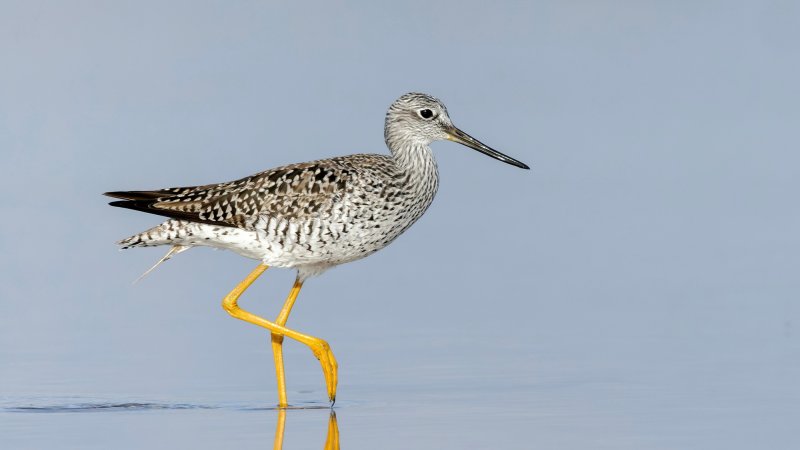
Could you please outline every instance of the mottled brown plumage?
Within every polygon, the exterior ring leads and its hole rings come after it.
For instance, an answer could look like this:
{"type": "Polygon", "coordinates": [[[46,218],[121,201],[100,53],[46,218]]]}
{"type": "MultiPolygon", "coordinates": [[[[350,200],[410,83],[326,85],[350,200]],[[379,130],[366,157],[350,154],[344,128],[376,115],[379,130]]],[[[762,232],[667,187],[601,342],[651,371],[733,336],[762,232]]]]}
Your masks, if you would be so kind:
{"type": "Polygon", "coordinates": [[[311,217],[326,217],[331,213],[333,204],[344,196],[358,191],[375,193],[385,189],[386,185],[400,183],[404,176],[394,170],[392,162],[388,156],[363,154],[284,166],[262,172],[231,182],[193,187],[180,187],[151,191],[128,191],[110,192],[105,195],[125,200],[110,203],[111,205],[160,215],[172,218],[230,227],[251,228],[256,218],[261,215],[290,220],[302,220],[311,217]],[[390,177],[377,177],[375,171],[388,173],[390,177]]]}

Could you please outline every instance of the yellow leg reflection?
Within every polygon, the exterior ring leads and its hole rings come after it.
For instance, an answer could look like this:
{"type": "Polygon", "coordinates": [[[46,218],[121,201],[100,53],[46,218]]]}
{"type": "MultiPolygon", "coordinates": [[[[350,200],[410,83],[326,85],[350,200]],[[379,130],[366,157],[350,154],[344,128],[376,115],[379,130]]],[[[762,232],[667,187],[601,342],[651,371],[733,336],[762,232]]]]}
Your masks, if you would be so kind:
{"type": "MultiPolygon", "coordinates": [[[[285,408],[288,406],[287,399],[284,366],[282,348],[283,340],[283,336],[275,333],[271,333],[271,340],[274,357],[279,400],[278,407],[285,408]]],[[[274,323],[284,327],[297,297],[303,284],[298,278],[295,283],[274,323]]]]}
{"type": "MultiPolygon", "coordinates": [[[[324,447],[324,450],[339,450],[339,431],[335,412],[331,410],[329,418],[327,435],[324,447]]],[[[282,450],[283,445],[286,415],[286,408],[278,408],[278,415],[273,450],[282,450]]]]}
{"type": "MultiPolygon", "coordinates": [[[[232,317],[266,328],[276,335],[288,337],[304,344],[310,348],[316,358],[320,361],[325,378],[328,395],[331,402],[335,401],[336,389],[338,383],[337,376],[337,363],[328,343],[324,340],[289,329],[279,324],[267,320],[242,309],[238,305],[238,300],[241,294],[269,267],[261,263],[223,299],[223,307],[232,317]]],[[[283,393],[279,393],[279,398],[286,398],[284,381],[283,393]]]]}
{"type": "Polygon", "coordinates": [[[286,410],[283,408],[279,408],[275,435],[274,442],[273,450],[282,450],[286,416],[286,410]]]}
{"type": "Polygon", "coordinates": [[[329,418],[328,431],[327,435],[324,450],[340,450],[339,441],[339,434],[338,425],[335,412],[332,409],[329,418]]]}

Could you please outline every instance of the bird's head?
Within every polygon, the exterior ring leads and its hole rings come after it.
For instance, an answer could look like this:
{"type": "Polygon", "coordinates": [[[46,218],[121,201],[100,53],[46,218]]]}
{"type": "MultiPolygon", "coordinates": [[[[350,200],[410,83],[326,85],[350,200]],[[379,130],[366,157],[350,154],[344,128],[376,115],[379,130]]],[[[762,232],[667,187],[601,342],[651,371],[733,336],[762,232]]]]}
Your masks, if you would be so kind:
{"type": "Polygon", "coordinates": [[[443,103],[435,97],[421,93],[407,93],[393,102],[387,113],[385,123],[385,140],[390,149],[394,149],[408,145],[428,145],[432,142],[442,140],[448,140],[459,143],[499,160],[524,169],[530,169],[527,165],[489,147],[459,129],[453,124],[443,103]]]}

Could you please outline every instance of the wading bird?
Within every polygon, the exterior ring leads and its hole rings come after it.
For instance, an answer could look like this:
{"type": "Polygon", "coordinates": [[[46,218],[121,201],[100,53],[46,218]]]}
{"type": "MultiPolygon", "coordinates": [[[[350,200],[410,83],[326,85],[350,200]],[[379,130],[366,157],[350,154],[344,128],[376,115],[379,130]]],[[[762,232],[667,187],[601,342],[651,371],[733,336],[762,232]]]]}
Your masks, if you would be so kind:
{"type": "Polygon", "coordinates": [[[385,247],[417,221],[434,199],[439,181],[436,162],[429,146],[433,141],[450,140],[517,167],[529,170],[527,165],[489,147],[454,126],[443,103],[434,97],[419,93],[407,93],[391,104],[385,118],[384,137],[391,154],[358,154],[284,166],[226,183],[155,190],[109,192],[104,194],[121,200],[109,205],[165,216],[170,219],[155,227],[122,240],[118,244],[123,248],[169,245],[171,249],[153,268],[176,254],[195,246],[207,246],[231,250],[243,256],[260,261],[259,265],[223,299],[223,308],[234,317],[268,329],[271,333],[280,407],[287,407],[282,348],[284,336],[307,345],[321,364],[330,402],[335,401],[337,382],[337,363],[328,343],[321,339],[289,329],[285,325],[296,298],[306,280],[334,266],[363,258],[385,247]],[[239,297],[269,266],[297,269],[296,280],[277,318],[272,322],[242,309],[237,304],[239,297]]]}

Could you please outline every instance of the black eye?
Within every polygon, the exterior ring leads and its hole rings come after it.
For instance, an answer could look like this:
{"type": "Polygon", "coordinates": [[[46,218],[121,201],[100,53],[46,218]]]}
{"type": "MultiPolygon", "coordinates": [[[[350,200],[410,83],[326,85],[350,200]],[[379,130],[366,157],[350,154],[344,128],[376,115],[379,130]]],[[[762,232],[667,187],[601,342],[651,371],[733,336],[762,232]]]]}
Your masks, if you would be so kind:
{"type": "Polygon", "coordinates": [[[423,109],[419,111],[419,114],[422,118],[429,119],[433,117],[433,112],[429,109],[423,109]]]}

